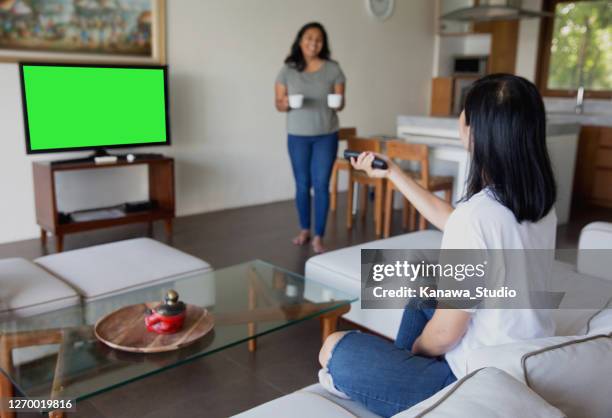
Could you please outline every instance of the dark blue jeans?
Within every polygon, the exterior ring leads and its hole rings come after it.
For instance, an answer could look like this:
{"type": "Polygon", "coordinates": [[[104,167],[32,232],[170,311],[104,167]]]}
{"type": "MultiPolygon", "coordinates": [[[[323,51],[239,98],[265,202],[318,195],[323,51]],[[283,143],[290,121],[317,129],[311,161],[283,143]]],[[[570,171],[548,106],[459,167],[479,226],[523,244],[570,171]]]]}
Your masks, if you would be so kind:
{"type": "Polygon", "coordinates": [[[352,399],[361,403],[370,410],[384,417],[392,416],[428,398],[456,380],[446,361],[442,358],[431,358],[412,354],[411,349],[415,340],[422,332],[426,324],[433,316],[435,309],[425,306],[421,300],[416,300],[405,309],[395,343],[376,336],[359,332],[349,332],[337,344],[328,363],[328,369],[333,379],[334,386],[352,399]]]}
{"type": "Polygon", "coordinates": [[[313,136],[288,135],[288,146],[296,187],[296,203],[301,229],[310,229],[311,223],[311,200],[310,189],[314,188],[315,226],[315,235],[324,236],[329,206],[329,184],[331,172],[337,155],[338,145],[338,135],[336,131],[330,134],[313,136]]]}

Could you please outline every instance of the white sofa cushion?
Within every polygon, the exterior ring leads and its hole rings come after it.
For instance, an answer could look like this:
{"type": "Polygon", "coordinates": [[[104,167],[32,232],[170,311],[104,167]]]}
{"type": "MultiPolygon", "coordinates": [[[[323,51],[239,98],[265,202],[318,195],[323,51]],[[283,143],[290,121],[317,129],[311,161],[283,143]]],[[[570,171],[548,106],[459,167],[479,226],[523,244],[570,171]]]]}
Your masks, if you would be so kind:
{"type": "Polygon", "coordinates": [[[516,342],[494,346],[486,346],[478,348],[470,352],[467,361],[467,369],[468,373],[487,367],[494,367],[502,370],[521,382],[525,383],[525,378],[522,363],[522,358],[527,354],[538,351],[542,349],[575,340],[584,337],[568,336],[554,336],[556,337],[541,338],[516,342]]]}
{"type": "Polygon", "coordinates": [[[606,256],[611,252],[606,250],[612,250],[612,223],[604,222],[593,222],[584,227],[581,232],[578,246],[577,271],[586,274],[610,280],[612,280],[612,270],[610,267],[610,259],[606,256]]]}
{"type": "Polygon", "coordinates": [[[610,379],[612,375],[612,337],[604,335],[598,335],[570,341],[527,354],[523,358],[523,364],[526,381],[528,385],[550,403],[560,409],[571,417],[583,416],[594,418],[609,418],[612,414],[612,399],[610,395],[610,379]]]}
{"type": "Polygon", "coordinates": [[[612,298],[609,304],[603,309],[597,312],[590,317],[585,326],[581,332],[581,334],[587,335],[602,334],[608,334],[612,333],[612,298]]]}
{"type": "Polygon", "coordinates": [[[191,273],[210,270],[210,265],[202,260],[149,238],[138,238],[80,249],[38,258],[36,262],[74,287],[83,297],[87,301],[91,301],[144,287],[171,281],[191,273]]]}
{"type": "Polygon", "coordinates": [[[609,379],[612,374],[612,337],[606,335],[574,337],[565,336],[537,339],[491,347],[483,347],[472,352],[468,359],[468,372],[484,367],[495,367],[503,370],[528,385],[548,402],[561,410],[569,416],[587,416],[592,418],[609,417],[612,410],[612,400],[609,395],[610,385],[609,379]]]}
{"type": "MultiPolygon", "coordinates": [[[[370,242],[329,252],[312,257],[305,264],[305,277],[320,282],[349,294],[350,295],[361,296],[361,249],[411,249],[416,250],[439,249],[441,244],[442,233],[438,231],[419,231],[370,242]]],[[[343,317],[349,320],[391,338],[395,338],[401,319],[403,311],[399,309],[361,309],[359,300],[352,304],[351,310],[343,317]]]]}
{"type": "Polygon", "coordinates": [[[554,290],[566,292],[559,308],[550,311],[556,325],[556,335],[583,335],[582,331],[590,317],[601,310],[607,304],[612,293],[612,281],[597,277],[577,272],[574,265],[556,260],[553,263],[552,275],[554,290]]]}
{"type": "Polygon", "coordinates": [[[361,270],[361,249],[412,249],[416,250],[425,249],[439,249],[441,244],[442,233],[438,231],[421,231],[412,233],[395,236],[390,238],[373,241],[362,244],[344,248],[314,256],[307,260],[306,269],[312,271],[314,275],[308,279],[318,280],[315,267],[319,267],[337,275],[334,277],[327,275],[331,280],[326,280],[325,283],[333,287],[341,289],[341,285],[346,287],[345,281],[353,282],[353,286],[360,290],[361,270]]]}
{"type": "Polygon", "coordinates": [[[40,267],[27,260],[19,258],[0,259],[0,320],[13,316],[21,317],[34,315],[78,304],[80,300],[79,295],[69,286],[40,267]]]}
{"type": "Polygon", "coordinates": [[[527,417],[538,418],[560,418],[565,416],[561,411],[550,405],[536,393],[503,371],[493,368],[485,368],[473,372],[424,401],[403,412],[397,414],[392,418],[416,418],[420,417],[435,418],[461,418],[465,417],[478,418],[488,418],[492,417],[505,418],[527,417]]]}
{"type": "Polygon", "coordinates": [[[281,417],[304,418],[325,418],[329,417],[338,418],[379,418],[379,416],[372,413],[356,402],[348,400],[343,400],[335,397],[326,392],[320,385],[316,384],[287,395],[286,395],[234,416],[238,418],[262,418],[281,417]]]}

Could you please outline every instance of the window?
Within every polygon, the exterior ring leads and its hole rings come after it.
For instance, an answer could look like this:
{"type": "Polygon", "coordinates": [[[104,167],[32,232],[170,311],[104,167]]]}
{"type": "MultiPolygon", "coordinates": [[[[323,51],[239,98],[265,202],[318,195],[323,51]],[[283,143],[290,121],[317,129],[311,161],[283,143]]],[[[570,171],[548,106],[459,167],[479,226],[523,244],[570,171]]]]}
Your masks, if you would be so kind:
{"type": "Polygon", "coordinates": [[[544,96],[574,96],[579,86],[584,87],[588,97],[612,98],[612,2],[606,0],[590,1],[571,1],[551,0],[545,2],[545,9],[554,13],[554,18],[547,18],[543,20],[541,48],[538,83],[544,96]]]}

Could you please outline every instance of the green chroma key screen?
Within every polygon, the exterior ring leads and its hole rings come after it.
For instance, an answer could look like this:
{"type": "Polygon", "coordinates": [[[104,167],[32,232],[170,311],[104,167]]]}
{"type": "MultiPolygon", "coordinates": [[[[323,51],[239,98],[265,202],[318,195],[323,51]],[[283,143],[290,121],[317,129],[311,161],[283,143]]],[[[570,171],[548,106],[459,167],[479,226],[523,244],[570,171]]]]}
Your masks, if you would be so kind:
{"type": "Polygon", "coordinates": [[[21,66],[26,132],[29,141],[28,152],[43,152],[81,148],[124,146],[148,144],[164,144],[168,143],[165,68],[161,67],[140,68],[132,67],[94,67],[31,65],[21,66]]]}

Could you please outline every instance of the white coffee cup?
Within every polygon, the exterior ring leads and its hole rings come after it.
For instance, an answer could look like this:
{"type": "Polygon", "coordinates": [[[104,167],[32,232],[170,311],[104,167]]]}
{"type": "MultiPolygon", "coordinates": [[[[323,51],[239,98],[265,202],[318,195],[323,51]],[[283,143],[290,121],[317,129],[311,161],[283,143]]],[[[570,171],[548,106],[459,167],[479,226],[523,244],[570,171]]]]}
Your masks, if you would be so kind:
{"type": "Polygon", "coordinates": [[[302,108],[304,96],[303,94],[292,94],[288,96],[289,98],[289,106],[294,109],[302,108]]]}
{"type": "Polygon", "coordinates": [[[328,94],[327,98],[328,106],[333,109],[336,109],[340,107],[342,103],[342,95],[340,94],[328,94]]]}
{"type": "Polygon", "coordinates": [[[298,295],[298,288],[296,285],[292,284],[288,284],[285,291],[286,292],[286,296],[291,297],[297,297],[298,295]]]}

